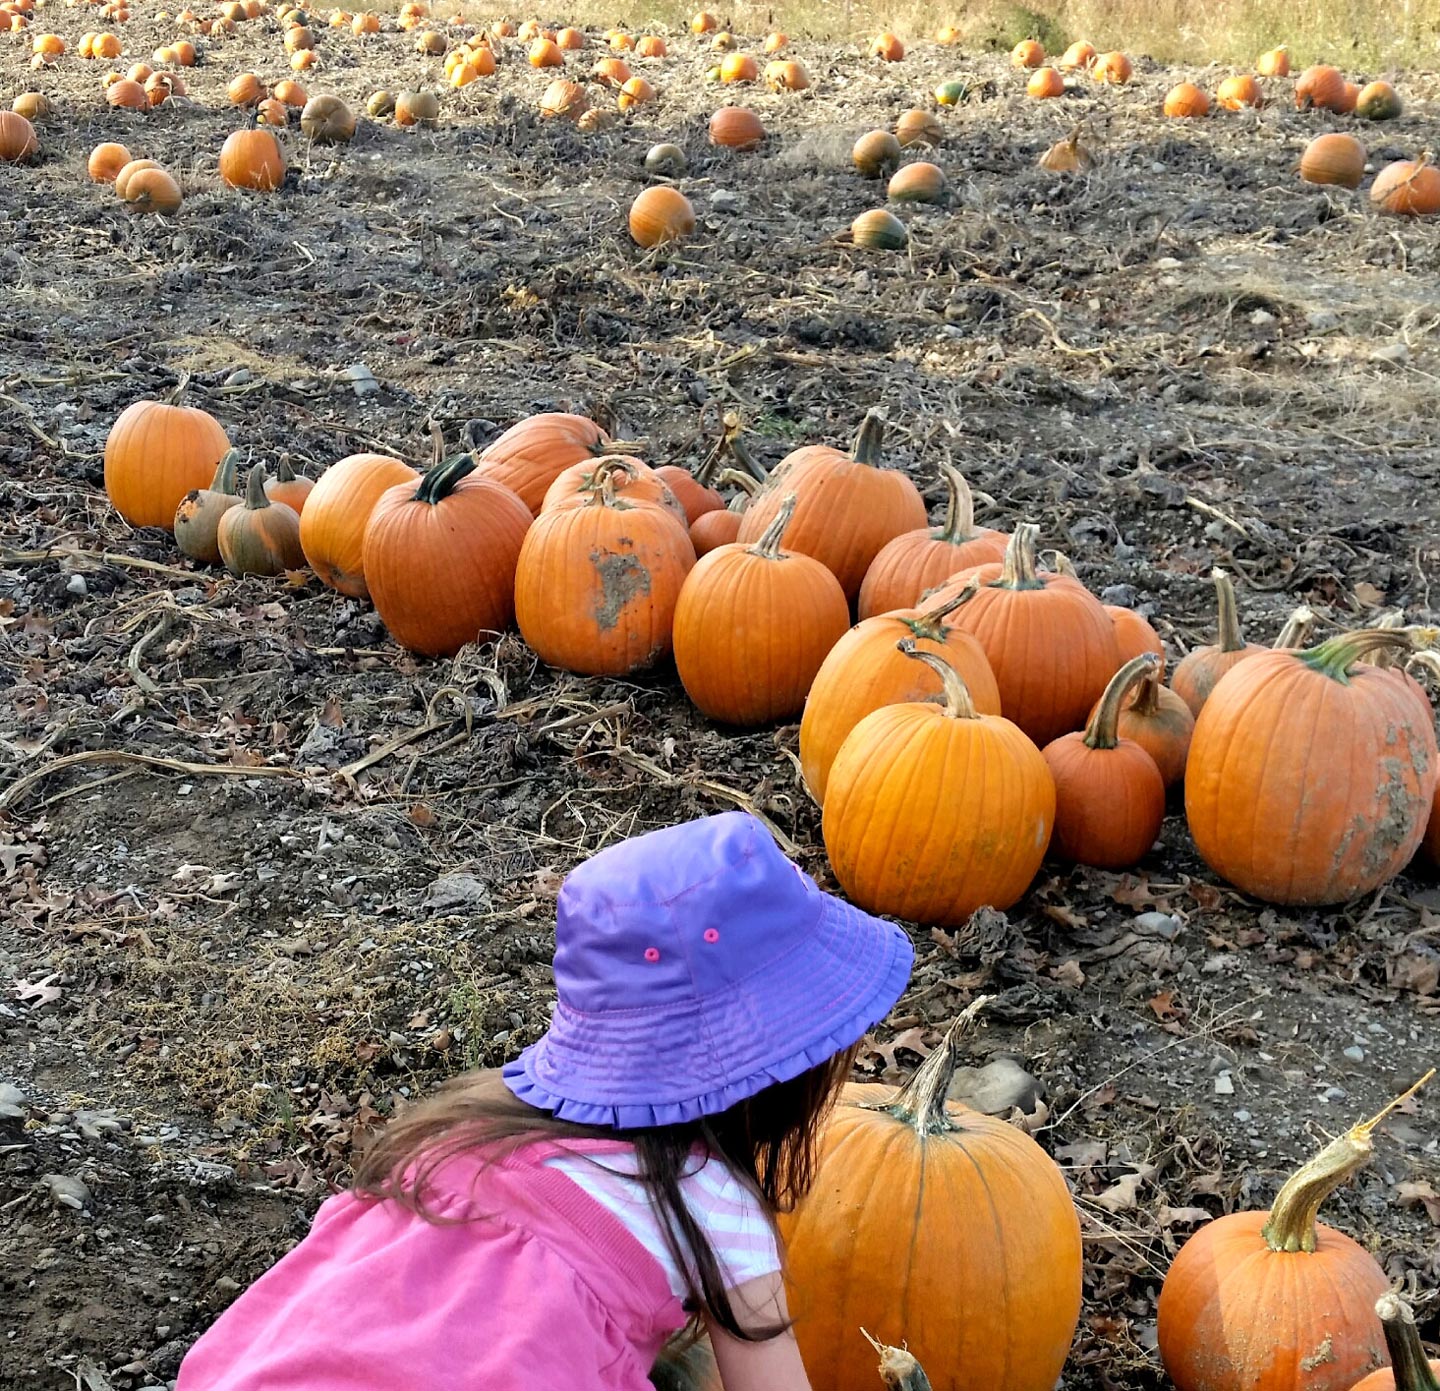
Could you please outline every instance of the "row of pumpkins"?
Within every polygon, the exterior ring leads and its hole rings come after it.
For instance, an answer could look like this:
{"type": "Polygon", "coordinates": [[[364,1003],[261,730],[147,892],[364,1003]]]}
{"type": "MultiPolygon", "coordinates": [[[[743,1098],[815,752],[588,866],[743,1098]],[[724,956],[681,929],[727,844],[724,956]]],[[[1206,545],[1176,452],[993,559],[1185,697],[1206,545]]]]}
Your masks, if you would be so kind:
{"type": "MultiPolygon", "coordinates": [[[[892,1388],[968,1391],[1052,1391],[1064,1366],[1081,1313],[1084,1269],[1081,1227],[1062,1171],[1034,1140],[1011,1124],[945,1099],[959,1058],[957,1035],[973,1004],[897,1096],[879,1084],[847,1085],[822,1135],[816,1184],[793,1213],[781,1214],[790,1314],[811,1384],[829,1391],[873,1391],[875,1362],[859,1330],[907,1347],[929,1379],[885,1377],[892,1388]]],[[[1316,1220],[1322,1202],[1372,1157],[1375,1127],[1434,1073],[1370,1119],[1343,1132],[1284,1182],[1269,1211],[1240,1210],[1205,1223],[1182,1246],[1165,1276],[1158,1303],[1158,1345],[1165,1370],[1178,1391],[1440,1391],[1440,1363],[1427,1364],[1411,1308],[1391,1292],[1389,1278],[1374,1256],[1350,1236],[1316,1220]]]]}
{"type": "Polygon", "coordinates": [[[311,568],[327,586],[371,602],[395,641],[412,651],[441,657],[513,623],[545,663],[577,674],[627,676],[672,656],[688,697],[708,718],[742,728],[802,717],[799,754],[837,880],[863,906],[918,922],[960,924],[981,904],[1007,908],[1026,893],[1046,854],[1097,867],[1128,868],[1152,848],[1162,826],[1168,789],[1184,779],[1187,822],[1199,853],[1220,877],[1254,896],[1280,904],[1337,904],[1378,887],[1409,864],[1431,823],[1440,765],[1430,700],[1401,664],[1438,637],[1434,630],[1380,628],[1344,634],[1304,651],[1305,623],[1268,650],[1241,638],[1230,580],[1218,574],[1219,640],[1187,655],[1164,686],[1162,640],[1139,613],[1101,604],[1062,558],[1040,569],[1033,523],[1007,535],[975,525],[966,481],[948,465],[949,513],[935,528],[909,476],[881,465],[882,416],[868,414],[850,451],[816,444],[793,450],[767,478],[731,430],[697,477],[674,465],[653,469],[583,416],[549,413],[522,420],[482,452],[446,455],[437,431],[433,465],[422,475],[396,458],[366,453],[339,461],[316,482],[255,467],[238,497],[235,452],[212,416],[167,401],[131,404],[113,426],[105,451],[106,490],[131,524],[171,526],[184,553],[246,576],[311,568]],[[725,456],[742,466],[725,477],[746,485],[728,505],[710,479],[725,456]]]}

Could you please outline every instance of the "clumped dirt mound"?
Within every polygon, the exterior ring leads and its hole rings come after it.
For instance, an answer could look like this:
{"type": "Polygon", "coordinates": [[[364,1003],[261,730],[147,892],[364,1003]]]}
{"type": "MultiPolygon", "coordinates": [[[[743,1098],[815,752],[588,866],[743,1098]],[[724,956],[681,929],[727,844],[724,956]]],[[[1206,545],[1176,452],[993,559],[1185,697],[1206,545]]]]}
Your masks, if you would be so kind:
{"type": "MultiPolygon", "coordinates": [[[[1363,195],[1299,185],[1292,170],[1309,136],[1350,121],[1290,111],[1284,82],[1266,111],[1180,124],[1157,115],[1173,74],[1141,62],[1134,86],[1033,103],[1005,64],[921,45],[899,66],[801,44],[816,86],[802,97],[746,92],[771,134],[754,156],[709,148],[709,53],[683,35],[662,64],[634,63],[660,90],[657,105],[593,137],[536,117],[543,76],[508,51],[496,78],[444,96],[440,128],[412,133],[364,121],[353,145],[328,151],[286,134],[292,174],[275,196],[235,194],[214,177],[219,144],[242,121],[223,96],[237,71],[286,76],[278,31],[265,20],[207,46],[188,99],[140,116],[104,107],[95,63],[31,75],[22,42],[0,55],[8,94],[38,85],[55,99],[38,168],[0,167],[0,674],[7,710],[0,723],[0,1290],[8,1317],[0,1386],[130,1388],[162,1383],[218,1309],[303,1233],[308,1215],[394,1105],[461,1067],[499,1064],[545,1028],[555,889],[573,864],[620,837],[733,805],[761,811],[806,868],[828,883],[815,811],[797,781],[794,727],[737,736],[698,719],[669,670],[631,682],[579,680],[542,669],[514,636],[442,664],[397,652],[370,610],[305,580],[236,582],[182,562],[164,535],[125,529],[102,497],[101,446],[117,411],[183,374],[251,461],[287,453],[311,472],[362,448],[424,456],[426,419],[488,435],[537,408],[594,411],[655,461],[699,459],[725,410],[740,411],[766,464],[800,441],[845,441],[870,405],[889,412],[889,457],[939,502],[942,457],[966,471],[996,526],[1031,517],[1106,599],[1139,605],[1178,655],[1211,635],[1209,570],[1234,572],[1249,636],[1267,642],[1301,599],[1331,632],[1395,607],[1433,617],[1437,229],[1373,217],[1363,195]],[[904,254],[860,253],[841,234],[884,191],[849,168],[849,146],[956,74],[972,78],[973,100],[940,113],[950,204],[903,212],[912,238],[904,254]],[[641,254],[624,232],[646,148],[662,138],[683,146],[700,230],[680,246],[641,254]],[[175,171],[187,198],[175,220],[133,220],[83,174],[86,153],[108,138],[175,171]],[[1078,181],[1037,170],[1036,157],[1081,119],[1102,163],[1078,181]],[[342,371],[363,362],[378,388],[360,397],[342,371]]],[[[977,989],[998,995],[972,1061],[1016,1057],[1043,1086],[1018,1115],[1068,1170],[1087,1230],[1087,1300],[1068,1387],[1157,1387],[1153,1299],[1170,1254],[1205,1216],[1270,1201],[1281,1175],[1329,1134],[1376,1109],[1440,1053],[1439,891],[1422,875],[1342,912],[1261,909],[1211,882],[1176,817],[1139,873],[1046,872],[1023,907],[952,934],[920,930],[913,988],[861,1061],[868,1076],[902,1076],[977,989]]],[[[1440,1281],[1435,1100],[1424,1097],[1389,1125],[1376,1162],[1327,1209],[1400,1276],[1440,1281]]],[[[360,105],[372,89],[439,84],[439,68],[394,32],[368,43],[325,28],[320,71],[300,81],[360,105]]],[[[1437,144],[1430,79],[1414,78],[1401,122],[1360,131],[1377,163],[1437,144]]],[[[173,33],[139,18],[124,27],[128,64],[173,33]]],[[[74,44],[80,14],[44,12],[74,44]]]]}

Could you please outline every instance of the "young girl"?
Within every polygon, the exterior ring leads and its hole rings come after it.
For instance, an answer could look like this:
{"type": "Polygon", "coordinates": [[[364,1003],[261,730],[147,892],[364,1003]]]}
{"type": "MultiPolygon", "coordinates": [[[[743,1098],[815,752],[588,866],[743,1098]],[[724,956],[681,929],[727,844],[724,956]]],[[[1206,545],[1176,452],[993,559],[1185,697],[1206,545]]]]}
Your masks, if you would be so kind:
{"type": "Polygon", "coordinates": [[[913,951],[903,930],[826,895],[781,853],[761,821],[737,811],[649,834],[605,850],[567,877],[558,900],[555,967],[558,999],[549,1032],[500,1073],[462,1075],[391,1124],[360,1165],[355,1189],[323,1204],[308,1236],[226,1311],[183,1361],[177,1391],[651,1391],[650,1370],[663,1346],[691,1321],[709,1333],[725,1391],[810,1391],[788,1320],[773,1216],[804,1194],[814,1175],[816,1136],[864,1033],[896,1003],[909,977],[913,951]]]}

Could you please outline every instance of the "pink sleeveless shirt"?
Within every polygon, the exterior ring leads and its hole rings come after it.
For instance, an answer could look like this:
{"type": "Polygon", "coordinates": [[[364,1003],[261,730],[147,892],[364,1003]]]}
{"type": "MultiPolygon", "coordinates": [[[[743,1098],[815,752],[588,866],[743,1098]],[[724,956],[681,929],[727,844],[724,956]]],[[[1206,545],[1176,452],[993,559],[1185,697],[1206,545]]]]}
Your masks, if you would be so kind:
{"type": "MultiPolygon", "coordinates": [[[[435,1225],[395,1204],[342,1194],[323,1203],[307,1236],[226,1310],[190,1351],[180,1368],[177,1391],[534,1391],[535,1386],[580,1391],[650,1391],[648,1373],[664,1341],[687,1321],[660,1265],[618,1219],[546,1160],[567,1150],[538,1142],[484,1167],[462,1156],[438,1168],[427,1198],[427,1208],[446,1219],[475,1218],[455,1225],[435,1225]]],[[[587,1141],[587,1154],[606,1148],[587,1141]]]]}

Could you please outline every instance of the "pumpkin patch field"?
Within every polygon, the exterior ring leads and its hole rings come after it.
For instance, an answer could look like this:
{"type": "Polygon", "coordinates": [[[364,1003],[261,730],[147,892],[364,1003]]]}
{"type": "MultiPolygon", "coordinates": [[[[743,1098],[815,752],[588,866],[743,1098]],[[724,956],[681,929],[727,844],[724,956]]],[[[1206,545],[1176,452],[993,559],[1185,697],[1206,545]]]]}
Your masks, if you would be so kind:
{"type": "Polygon", "coordinates": [[[571,867],[620,838],[716,811],[751,810],[821,885],[910,925],[918,962],[906,997],[860,1049],[854,1088],[826,1138],[824,1199],[785,1218],[799,1337],[818,1391],[881,1384],[868,1335],[914,1352],[939,1388],[1342,1391],[1400,1356],[1416,1386],[1440,1336],[1440,1303],[1399,1299],[1440,1286],[1440,1092],[1406,1092],[1440,1057],[1440,825],[1435,724],[1440,616],[1440,78],[1281,46],[1222,67],[1155,62],[1115,33],[967,32],[961,12],[925,30],[808,37],[759,9],[627,26],[412,3],[361,13],[238,0],[167,11],[157,0],[3,0],[0,53],[0,1388],[163,1388],[194,1338],[287,1248],[388,1115],[453,1072],[508,1061],[547,1027],[556,890],[571,867]]]}

